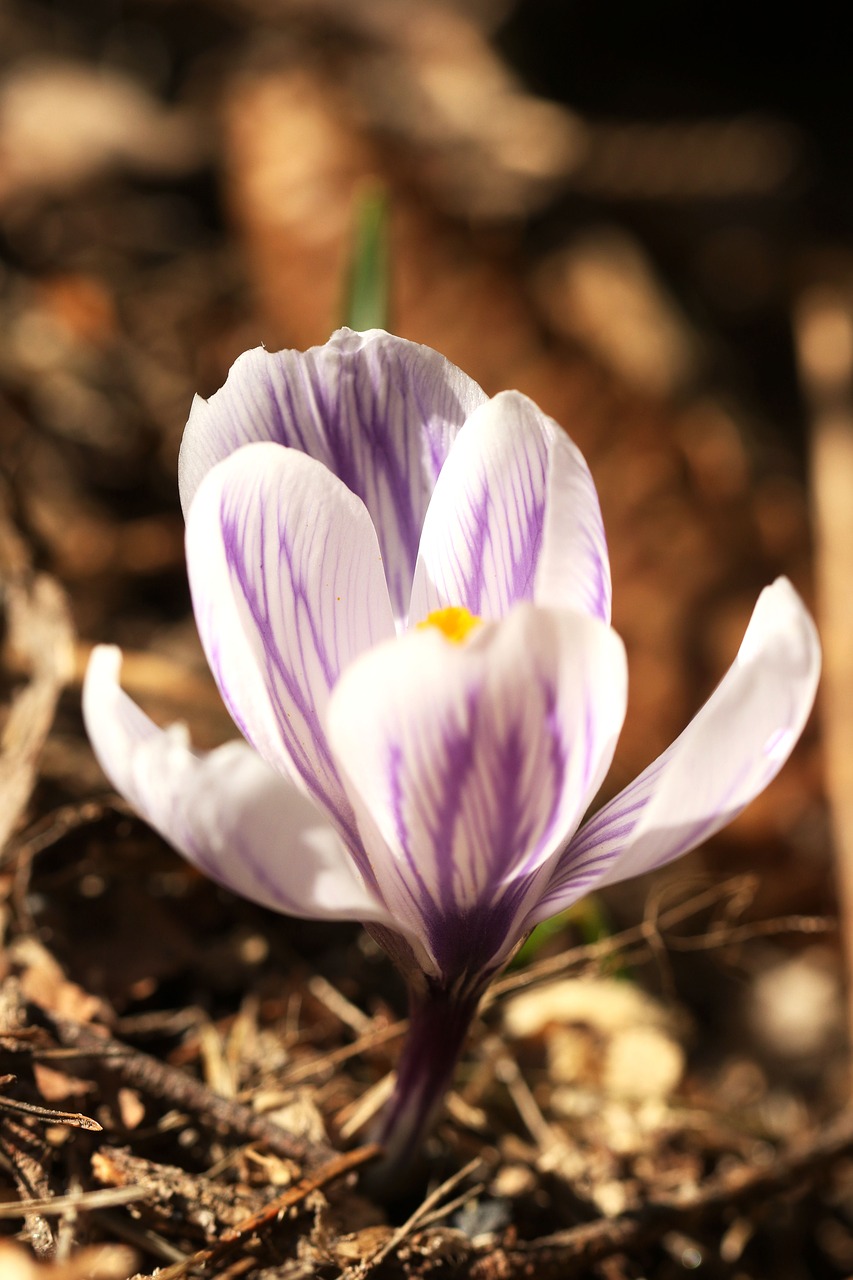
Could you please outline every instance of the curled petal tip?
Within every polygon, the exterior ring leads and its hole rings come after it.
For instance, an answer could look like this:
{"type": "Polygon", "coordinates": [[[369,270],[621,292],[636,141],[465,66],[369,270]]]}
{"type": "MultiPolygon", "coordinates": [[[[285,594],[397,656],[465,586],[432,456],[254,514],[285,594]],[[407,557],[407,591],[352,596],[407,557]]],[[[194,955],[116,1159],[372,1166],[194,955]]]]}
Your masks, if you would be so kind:
{"type": "Polygon", "coordinates": [[[89,680],[96,680],[111,675],[118,678],[123,662],[122,650],[117,645],[103,644],[97,644],[91,649],[84,678],[84,683],[89,680]]]}
{"type": "Polygon", "coordinates": [[[143,818],[205,874],[237,893],[278,911],[318,919],[356,919],[392,925],[385,907],[362,881],[336,833],[307,798],[266,766],[247,744],[235,741],[206,754],[192,751],[185,725],[159,729],[118,686],[121,652],[113,646],[97,646],[90,661],[84,687],[84,718],[95,752],[110,781],[143,818]]]}
{"type": "Polygon", "coordinates": [[[776,776],[802,732],[813,705],[820,674],[821,652],[816,627],[802,600],[786,578],[780,578],[761,592],[734,663],[716,690],[675,742],[628,786],[585,824],[563,852],[540,902],[531,915],[531,924],[558,912],[597,884],[612,883],[652,870],[692,850],[734,819],[776,776]]]}

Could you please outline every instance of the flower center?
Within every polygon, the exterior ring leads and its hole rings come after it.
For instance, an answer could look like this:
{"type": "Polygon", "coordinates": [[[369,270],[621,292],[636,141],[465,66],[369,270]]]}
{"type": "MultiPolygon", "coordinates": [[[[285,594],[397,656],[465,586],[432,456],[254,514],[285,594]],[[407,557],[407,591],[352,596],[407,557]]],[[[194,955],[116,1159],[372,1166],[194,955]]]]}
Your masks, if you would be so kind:
{"type": "Polygon", "coordinates": [[[460,645],[472,631],[482,624],[482,619],[470,612],[467,608],[460,606],[449,606],[430,613],[425,620],[417,624],[418,629],[424,629],[428,627],[435,627],[449,640],[460,645]]]}

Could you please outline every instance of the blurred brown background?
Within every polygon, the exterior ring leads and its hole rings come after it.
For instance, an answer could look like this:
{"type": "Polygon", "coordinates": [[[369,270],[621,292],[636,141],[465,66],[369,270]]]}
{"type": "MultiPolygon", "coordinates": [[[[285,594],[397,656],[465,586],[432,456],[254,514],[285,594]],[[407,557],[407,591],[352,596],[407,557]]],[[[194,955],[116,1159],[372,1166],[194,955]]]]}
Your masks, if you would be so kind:
{"type": "MultiPolygon", "coordinates": [[[[357,213],[366,194],[384,189],[390,214],[391,328],[443,351],[491,392],[520,387],[559,421],[585,451],[599,488],[614,566],[614,622],[628,644],[631,679],[629,718],[607,789],[617,790],[674,738],[731,662],[760,588],[783,572],[820,613],[828,659],[823,706],[779,780],[726,833],[670,873],[677,880],[755,872],[756,882],[721,891],[713,926],[789,913],[831,913],[853,863],[853,409],[853,181],[849,52],[820,10],[767,13],[761,32],[746,29],[743,6],[547,0],[0,0],[0,547],[4,616],[0,835],[12,841],[0,859],[3,1000],[19,985],[45,1007],[104,1022],[230,1095],[305,1069],[299,1054],[336,1047],[352,1033],[385,1037],[399,995],[383,963],[350,932],[277,920],[215,892],[123,813],[83,805],[105,788],[81,731],[78,685],[92,642],[122,644],[127,688],[160,720],[186,719],[202,747],[232,734],[195,639],[185,579],[175,459],[192,395],[214,392],[242,349],[319,344],[341,321],[357,213]]],[[[691,1006],[693,1039],[660,1010],[633,1009],[665,1078],[637,1096],[636,1046],[616,1070],[597,988],[574,1031],[513,1030],[546,1123],[504,1061],[500,1071],[520,1117],[494,1096],[497,1060],[486,1036],[443,1149],[459,1164],[494,1139],[504,1216],[532,1236],[577,1218],[581,1184],[596,1214],[758,1151],[797,1134],[847,1097],[841,953],[830,934],[797,926],[746,944],[658,960],[651,984],[691,1006]],[[646,1130],[618,1113],[577,1112],[576,1074],[596,1090],[609,1069],[636,1103],[660,1106],[646,1130]],[[659,1109],[690,1067],[681,1103],[727,1117],[725,1131],[659,1109]],[[565,1117],[574,1145],[554,1155],[548,1144],[565,1117]],[[554,1081],[562,1082],[564,1112],[549,1110],[554,1081]]],[[[773,1218],[743,1276],[845,1276],[853,1265],[853,1199],[848,1165],[813,1212],[773,1218]]],[[[391,1063],[375,1056],[328,1077],[309,1105],[351,1139],[362,1090],[391,1063]]],[[[659,886],[626,884],[605,899],[608,928],[637,921],[659,886]]],[[[98,1105],[126,1136],[150,1116],[134,1091],[98,1105]]],[[[209,1167],[218,1149],[173,1143],[159,1134],[161,1158],[209,1167]]],[[[58,1101],[92,1089],[59,1073],[35,1080],[58,1101]]],[[[660,1277],[681,1274],[684,1249],[662,1245],[660,1277]]],[[[171,1256],[151,1235],[142,1241],[151,1266],[171,1256]]],[[[702,1247],[710,1260],[721,1233],[714,1226],[702,1247]]]]}

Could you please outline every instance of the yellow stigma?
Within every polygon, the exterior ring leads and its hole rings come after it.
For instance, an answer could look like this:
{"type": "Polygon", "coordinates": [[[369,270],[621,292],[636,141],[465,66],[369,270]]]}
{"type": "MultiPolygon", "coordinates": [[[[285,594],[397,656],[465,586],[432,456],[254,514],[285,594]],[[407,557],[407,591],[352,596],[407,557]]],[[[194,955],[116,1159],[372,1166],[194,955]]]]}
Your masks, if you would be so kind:
{"type": "Polygon", "coordinates": [[[431,612],[426,619],[418,624],[418,629],[424,629],[428,627],[435,627],[449,640],[460,645],[474,629],[481,625],[482,619],[470,612],[467,608],[459,606],[450,606],[431,612]]]}

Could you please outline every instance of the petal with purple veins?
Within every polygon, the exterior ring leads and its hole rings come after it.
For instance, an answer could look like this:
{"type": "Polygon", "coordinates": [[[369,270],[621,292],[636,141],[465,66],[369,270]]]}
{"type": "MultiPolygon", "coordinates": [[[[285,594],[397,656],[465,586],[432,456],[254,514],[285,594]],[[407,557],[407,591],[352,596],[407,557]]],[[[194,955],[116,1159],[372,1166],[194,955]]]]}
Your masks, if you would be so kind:
{"type": "Polygon", "coordinates": [[[94,650],[85,678],[83,704],[85,723],[96,754],[110,781],[144,819],[204,873],[231,890],[265,906],[297,916],[391,923],[385,910],[363,884],[337,833],[295,786],[275,773],[244,742],[233,742],[204,755],[191,751],[182,726],[160,730],[119,687],[120,650],[102,645],[94,650]]]}
{"type": "Polygon", "coordinates": [[[463,605],[477,615],[494,619],[504,616],[515,604],[528,601],[552,608],[582,611],[609,623],[611,594],[609,563],[597,492],[583,457],[561,428],[521,393],[505,391],[478,409],[459,433],[441,473],[424,522],[409,617],[416,621],[448,605],[463,605]]]}
{"type": "Polygon", "coordinates": [[[363,503],[322,464],[300,452],[269,443],[246,445],[214,468],[199,487],[187,521],[187,562],[196,620],[209,663],[230,713],[245,736],[270,765],[293,778],[331,817],[355,856],[360,853],[351,810],[330,753],[322,723],[329,695],[343,669],[364,651],[395,633],[375,531],[363,503]]]}
{"type": "Polygon", "coordinates": [[[612,883],[652,870],[687,852],[731,822],[773,779],[787,759],[811,711],[820,672],[820,649],[814,623],[788,580],[780,579],[761,593],[734,664],[707,703],[668,750],[583,826],[562,855],[546,894],[530,917],[533,924],[563,909],[594,886],[612,883]]]}
{"type": "Polygon", "coordinates": [[[322,345],[303,352],[287,350],[271,354],[259,348],[244,354],[234,363],[224,387],[208,400],[196,398],[182,441],[179,469],[181,497],[185,515],[205,474],[217,463],[248,442],[270,441],[297,449],[325,464],[367,506],[378,534],[395,614],[404,619],[407,610],[422,524],[432,490],[457,430],[486,396],[477,384],[435,351],[377,330],[359,333],[343,328],[322,345]]]}
{"type": "Polygon", "coordinates": [[[459,646],[430,626],[367,653],[343,674],[329,705],[329,736],[351,798],[378,889],[408,935],[419,934],[436,973],[448,982],[478,973],[507,954],[516,940],[516,924],[538,872],[574,830],[609,764],[625,711],[626,681],[624,650],[615,632],[594,618],[521,606],[498,625],[485,625],[459,646]]]}

